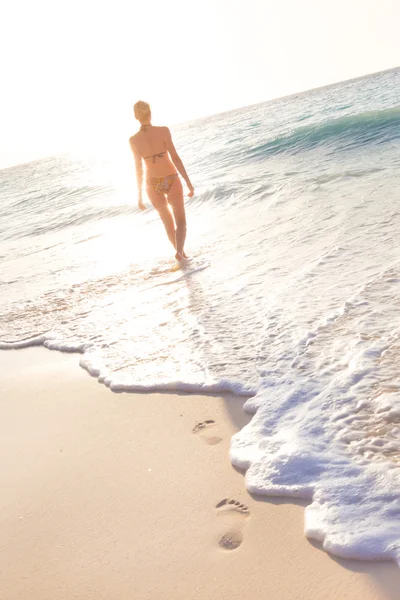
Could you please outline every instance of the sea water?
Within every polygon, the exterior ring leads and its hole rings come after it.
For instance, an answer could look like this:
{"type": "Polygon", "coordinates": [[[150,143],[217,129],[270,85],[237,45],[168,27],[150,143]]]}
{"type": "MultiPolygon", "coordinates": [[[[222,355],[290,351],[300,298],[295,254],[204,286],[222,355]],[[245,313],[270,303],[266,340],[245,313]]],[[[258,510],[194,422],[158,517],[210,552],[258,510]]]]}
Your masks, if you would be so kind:
{"type": "Polygon", "coordinates": [[[400,69],[374,75],[172,127],[174,140],[197,191],[187,203],[189,264],[177,269],[163,228],[154,209],[138,212],[133,167],[126,140],[118,157],[58,156],[0,171],[1,218],[0,223],[0,347],[6,349],[41,344],[49,348],[82,352],[81,365],[113,390],[176,390],[206,392],[230,391],[250,397],[244,409],[254,415],[250,423],[232,438],[231,460],[246,471],[246,483],[250,493],[301,498],[310,501],[305,513],[305,535],[321,541],[327,550],[343,557],[392,559],[400,562],[400,305],[400,69]]]}

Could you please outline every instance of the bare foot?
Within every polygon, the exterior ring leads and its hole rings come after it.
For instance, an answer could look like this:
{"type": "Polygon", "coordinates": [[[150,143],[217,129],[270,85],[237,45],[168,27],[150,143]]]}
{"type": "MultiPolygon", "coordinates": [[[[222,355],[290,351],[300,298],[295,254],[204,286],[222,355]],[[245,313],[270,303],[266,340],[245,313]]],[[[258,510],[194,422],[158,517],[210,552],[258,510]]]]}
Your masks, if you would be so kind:
{"type": "Polygon", "coordinates": [[[188,258],[185,252],[183,250],[182,253],[177,252],[175,256],[176,260],[180,261],[183,260],[187,260],[188,258]]]}

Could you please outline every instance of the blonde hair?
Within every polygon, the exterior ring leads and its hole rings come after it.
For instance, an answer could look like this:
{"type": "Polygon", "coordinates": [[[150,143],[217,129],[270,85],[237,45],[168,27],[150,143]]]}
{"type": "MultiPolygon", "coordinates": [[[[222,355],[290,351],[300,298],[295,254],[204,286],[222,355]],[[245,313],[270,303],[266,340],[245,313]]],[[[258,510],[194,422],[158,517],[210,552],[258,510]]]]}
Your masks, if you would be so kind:
{"type": "Polygon", "coordinates": [[[141,100],[134,104],[134,114],[136,119],[140,122],[142,122],[148,120],[151,114],[150,104],[141,100]]]}

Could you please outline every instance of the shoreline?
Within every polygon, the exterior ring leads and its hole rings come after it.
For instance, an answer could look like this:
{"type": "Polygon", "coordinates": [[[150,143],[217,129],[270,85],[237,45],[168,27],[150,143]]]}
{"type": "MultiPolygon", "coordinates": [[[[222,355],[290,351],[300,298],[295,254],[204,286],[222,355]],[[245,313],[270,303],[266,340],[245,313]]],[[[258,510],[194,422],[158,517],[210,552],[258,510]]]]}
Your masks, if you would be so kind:
{"type": "Polygon", "coordinates": [[[229,394],[139,393],[114,393],[78,366],[80,355],[56,353],[40,347],[0,351],[2,420],[1,425],[1,477],[4,485],[1,500],[0,560],[2,565],[0,596],[9,600],[48,599],[166,599],[217,598],[222,599],[267,597],[276,600],[341,598],[370,600],[398,598],[400,571],[394,563],[342,560],[327,554],[303,536],[304,503],[285,499],[249,496],[243,476],[229,461],[230,437],[252,418],[242,410],[245,398],[229,394]]]}

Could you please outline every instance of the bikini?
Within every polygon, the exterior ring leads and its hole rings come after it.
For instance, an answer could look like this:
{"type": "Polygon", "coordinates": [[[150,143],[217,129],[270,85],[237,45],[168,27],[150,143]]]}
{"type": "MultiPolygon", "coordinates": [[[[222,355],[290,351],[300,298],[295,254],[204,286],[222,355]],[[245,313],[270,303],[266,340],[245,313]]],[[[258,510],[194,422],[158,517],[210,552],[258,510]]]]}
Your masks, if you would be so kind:
{"type": "MultiPolygon", "coordinates": [[[[176,173],[163,177],[153,177],[148,180],[148,183],[155,193],[162,195],[168,194],[170,190],[178,175],[176,173]]],[[[148,157],[153,159],[153,164],[155,164],[156,158],[161,158],[168,153],[165,151],[160,153],[159,153],[145,157],[143,157],[145,161],[148,157]]],[[[140,126],[140,131],[147,132],[148,125],[140,126]]]]}
{"type": "Polygon", "coordinates": [[[179,175],[175,174],[172,174],[165,177],[158,178],[152,177],[149,182],[150,187],[158,194],[163,195],[168,194],[173,184],[179,175]]]}

